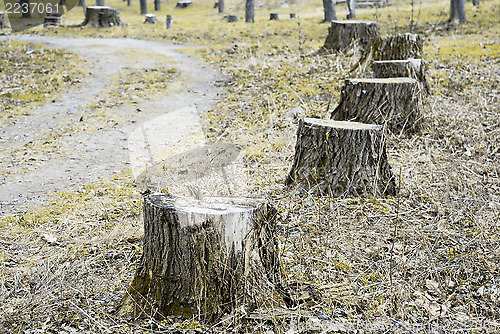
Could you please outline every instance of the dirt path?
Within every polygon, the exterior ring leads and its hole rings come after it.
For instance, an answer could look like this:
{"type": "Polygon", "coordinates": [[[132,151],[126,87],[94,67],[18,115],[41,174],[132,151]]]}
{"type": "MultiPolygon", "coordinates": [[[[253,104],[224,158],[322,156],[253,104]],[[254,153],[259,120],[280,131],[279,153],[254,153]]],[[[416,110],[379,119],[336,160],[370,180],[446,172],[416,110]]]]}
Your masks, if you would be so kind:
{"type": "Polygon", "coordinates": [[[20,164],[14,160],[5,170],[0,170],[0,214],[11,214],[24,208],[42,203],[53,192],[77,187],[82,184],[87,184],[102,177],[109,177],[130,167],[127,138],[138,125],[179,109],[189,107],[199,113],[208,108],[217,100],[219,91],[214,84],[218,78],[218,73],[197,59],[183,52],[179,47],[153,41],[122,39],[87,39],[29,36],[8,36],[0,39],[14,39],[44,44],[50,47],[63,48],[77,53],[92,66],[86,81],[55,97],[54,101],[39,108],[29,115],[17,120],[15,124],[0,128],[0,156],[7,160],[14,151],[25,150],[30,157],[27,162],[20,164]],[[180,71],[180,75],[165,96],[132,104],[128,103],[111,107],[105,113],[113,120],[96,126],[96,120],[87,116],[88,104],[106,98],[106,89],[116,83],[116,77],[121,74],[155,66],[172,67],[180,71]],[[30,150],[29,146],[38,141],[47,149],[30,150]],[[50,144],[58,142],[56,154],[50,144]]]}

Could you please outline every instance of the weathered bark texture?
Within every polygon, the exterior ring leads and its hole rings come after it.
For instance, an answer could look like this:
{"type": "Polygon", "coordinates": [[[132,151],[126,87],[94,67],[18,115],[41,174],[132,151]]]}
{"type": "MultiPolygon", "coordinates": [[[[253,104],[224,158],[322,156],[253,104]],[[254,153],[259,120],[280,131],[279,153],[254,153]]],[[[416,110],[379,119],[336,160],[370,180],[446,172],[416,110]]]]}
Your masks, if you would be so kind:
{"type": "Polygon", "coordinates": [[[0,12],[0,29],[8,28],[8,24],[4,13],[2,12],[0,12]]]}
{"type": "Polygon", "coordinates": [[[422,59],[423,54],[423,41],[420,35],[407,33],[402,35],[395,35],[380,37],[373,40],[372,49],[372,58],[374,61],[387,60],[405,60],[410,58],[417,59],[422,59]]]}
{"type": "Polygon", "coordinates": [[[270,13],[270,20],[279,20],[279,14],[277,13],[270,13]]]}
{"type": "Polygon", "coordinates": [[[363,49],[367,47],[372,41],[374,39],[380,37],[379,29],[375,22],[357,21],[332,21],[329,29],[327,38],[323,47],[323,51],[344,52],[358,45],[363,49]]]}
{"type": "Polygon", "coordinates": [[[396,194],[395,180],[387,160],[384,132],[382,126],[370,124],[306,118],[300,121],[297,133],[297,139],[294,162],[287,180],[287,185],[296,185],[306,191],[316,194],[337,197],[345,195],[350,196],[373,196],[377,197],[396,194]]]}
{"type": "Polygon", "coordinates": [[[44,27],[51,26],[58,26],[60,25],[61,17],[62,16],[60,13],[56,12],[49,12],[51,13],[47,13],[44,17],[44,27]]]}
{"type": "Polygon", "coordinates": [[[255,4],[254,0],[246,0],[245,9],[245,22],[248,23],[254,23],[254,18],[255,4]]]}
{"type": "Polygon", "coordinates": [[[275,221],[276,211],[267,201],[244,199],[209,199],[202,201],[159,194],[153,194],[144,199],[144,252],[134,278],[120,304],[119,314],[123,316],[152,316],[157,317],[173,315],[189,318],[196,314],[206,321],[214,321],[237,308],[243,308],[248,311],[258,308],[284,306],[284,301],[280,294],[282,287],[282,279],[279,260],[279,251],[275,231],[275,221]]]}
{"type": "Polygon", "coordinates": [[[170,15],[166,15],[166,29],[171,29],[172,27],[172,16],[170,15]]]}
{"type": "Polygon", "coordinates": [[[140,8],[140,14],[143,15],[147,14],[148,13],[147,6],[147,1],[145,0],[139,0],[140,8]]]}
{"type": "Polygon", "coordinates": [[[348,0],[346,1],[347,11],[347,19],[354,19],[356,18],[355,9],[356,4],[355,0],[348,0]]]}
{"type": "Polygon", "coordinates": [[[334,4],[333,0],[323,0],[324,18],[323,23],[327,23],[338,19],[335,11],[334,4]]]}
{"type": "Polygon", "coordinates": [[[344,121],[354,121],[363,123],[384,125],[388,129],[395,133],[399,133],[403,131],[411,133],[421,128],[421,112],[419,108],[419,88],[418,83],[415,79],[407,78],[391,78],[389,79],[346,79],[342,90],[339,104],[335,110],[330,114],[332,119],[344,121]]]}
{"type": "Polygon", "coordinates": [[[452,23],[456,24],[461,23],[465,23],[467,22],[466,18],[465,9],[465,0],[450,0],[450,17],[449,21],[452,23]]]}
{"type": "Polygon", "coordinates": [[[237,22],[238,20],[238,16],[236,15],[228,15],[227,20],[228,18],[228,22],[237,22]]]}
{"type": "Polygon", "coordinates": [[[157,18],[155,14],[146,14],[144,24],[157,24],[157,18]]]}
{"type": "Polygon", "coordinates": [[[418,81],[421,93],[430,94],[430,88],[425,76],[426,68],[425,61],[422,59],[410,59],[406,60],[396,60],[378,61],[374,61],[372,65],[374,78],[388,78],[407,77],[416,79],[418,81]]]}
{"type": "Polygon", "coordinates": [[[125,24],[120,18],[118,10],[110,7],[104,6],[90,6],[86,8],[85,19],[81,26],[91,25],[98,28],[103,27],[107,27],[123,25],[125,24]]]}
{"type": "Polygon", "coordinates": [[[184,1],[181,1],[177,2],[176,7],[177,8],[185,8],[191,5],[192,5],[192,1],[188,0],[184,1]]]}

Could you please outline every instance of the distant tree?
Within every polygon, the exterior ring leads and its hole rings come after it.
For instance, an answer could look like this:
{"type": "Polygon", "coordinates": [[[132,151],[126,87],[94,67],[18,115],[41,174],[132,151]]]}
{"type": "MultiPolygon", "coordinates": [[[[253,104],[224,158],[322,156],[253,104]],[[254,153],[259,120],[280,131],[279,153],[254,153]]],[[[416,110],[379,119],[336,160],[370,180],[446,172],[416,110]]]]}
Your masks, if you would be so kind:
{"type": "Polygon", "coordinates": [[[479,6],[480,2],[479,0],[472,0],[473,5],[475,6],[479,6]]]}
{"type": "Polygon", "coordinates": [[[155,11],[160,11],[161,9],[161,0],[154,0],[155,11]]]}
{"type": "Polygon", "coordinates": [[[79,0],[78,5],[79,7],[80,5],[83,9],[84,15],[86,12],[86,7],[85,0],[79,0]]]}
{"type": "Polygon", "coordinates": [[[354,19],[356,18],[355,9],[355,0],[348,0],[346,1],[347,7],[347,19],[354,19]]]}
{"type": "Polygon", "coordinates": [[[324,20],[322,21],[323,23],[328,22],[330,22],[338,19],[334,8],[334,4],[333,0],[323,0],[324,16],[324,20]]]}
{"type": "Polygon", "coordinates": [[[140,13],[143,15],[147,14],[147,4],[146,0],[140,0],[140,13]]]}
{"type": "Polygon", "coordinates": [[[219,13],[223,13],[224,11],[224,0],[218,0],[218,11],[219,13]]]}
{"type": "Polygon", "coordinates": [[[250,23],[254,23],[254,0],[246,0],[245,15],[245,22],[250,23]]]}
{"type": "Polygon", "coordinates": [[[466,23],[465,4],[465,0],[451,0],[450,3],[450,17],[449,21],[452,23],[466,23]]]}

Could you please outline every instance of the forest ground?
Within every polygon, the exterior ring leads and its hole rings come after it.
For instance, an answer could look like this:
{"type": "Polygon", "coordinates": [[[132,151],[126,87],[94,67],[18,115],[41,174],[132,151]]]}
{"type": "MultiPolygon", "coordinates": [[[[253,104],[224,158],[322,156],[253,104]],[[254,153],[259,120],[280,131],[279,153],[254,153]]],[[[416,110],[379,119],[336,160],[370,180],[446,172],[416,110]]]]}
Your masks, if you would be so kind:
{"type": "MultiPolygon", "coordinates": [[[[418,25],[408,26],[410,6],[396,3],[388,8],[357,11],[360,18],[377,18],[384,33],[416,31],[424,35],[428,77],[434,93],[422,104],[427,127],[417,135],[388,137],[388,155],[401,190],[396,198],[329,198],[305,196],[283,189],[283,183],[292,162],[297,119],[292,115],[326,117],[337,102],[343,79],[350,76],[370,76],[369,72],[349,73],[360,54],[316,54],[326,35],[327,26],[318,24],[321,12],[301,3],[300,25],[293,21],[267,22],[263,13],[277,4],[266,4],[255,25],[223,23],[221,15],[199,15],[210,6],[177,15],[173,32],[140,24],[142,17],[127,10],[122,2],[112,3],[121,9],[129,27],[106,29],[79,28],[33,29],[31,37],[15,37],[69,49],[69,53],[16,41],[1,44],[3,53],[11,58],[44,65],[57,63],[50,73],[34,66],[21,66],[26,75],[2,81],[3,122],[2,149],[2,194],[12,196],[12,189],[26,197],[25,180],[47,180],[54,170],[56,179],[24,202],[8,197],[0,225],[0,316],[2,332],[110,333],[188,331],[310,332],[415,332],[497,332],[500,327],[500,162],[500,99],[500,48],[498,38],[499,0],[493,0],[474,8],[468,5],[469,23],[460,27],[443,24],[447,2],[420,3],[418,25]],[[141,196],[125,155],[124,140],[139,123],[200,101],[201,128],[207,141],[225,140],[242,146],[243,173],[247,175],[247,195],[269,197],[279,210],[279,238],[287,281],[292,285],[337,285],[339,293],[324,303],[309,299],[286,314],[268,310],[259,316],[231,318],[212,328],[193,319],[120,319],[113,312],[129,283],[142,250],[141,196]],[[168,45],[181,43],[201,45],[181,53],[168,45]],[[162,41],[108,40],[101,37],[153,39],[162,41]],[[59,171],[53,161],[76,164],[59,171]],[[29,97],[18,92],[28,84],[34,93],[29,97]],[[201,55],[207,66],[184,53],[201,55]],[[64,92],[56,97],[44,85],[64,92]],[[66,40],[41,35],[56,35],[74,36],[66,40]],[[224,74],[220,79],[209,66],[224,74]],[[104,133],[111,142],[100,143],[104,133]],[[142,58],[155,61],[146,65],[142,58]],[[216,104],[210,104],[222,92],[216,104]]],[[[82,22],[73,11],[67,15],[67,23],[82,22]]],[[[278,7],[283,16],[291,9],[278,7]]]]}

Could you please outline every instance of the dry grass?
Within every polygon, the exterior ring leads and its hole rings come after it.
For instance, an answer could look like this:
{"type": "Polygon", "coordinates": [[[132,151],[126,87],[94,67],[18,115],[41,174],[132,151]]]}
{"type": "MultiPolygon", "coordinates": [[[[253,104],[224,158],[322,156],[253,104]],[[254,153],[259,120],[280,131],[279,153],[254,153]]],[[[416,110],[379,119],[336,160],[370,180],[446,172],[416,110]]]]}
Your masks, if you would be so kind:
{"type": "MultiPolygon", "coordinates": [[[[126,173],[116,179],[85,187],[79,191],[55,195],[54,202],[26,214],[2,220],[0,236],[0,308],[2,331],[32,333],[37,331],[99,333],[179,332],[240,330],[249,332],[362,333],[492,333],[500,331],[500,103],[498,95],[500,71],[498,24],[494,24],[499,1],[485,1],[477,10],[467,9],[473,23],[450,30],[435,24],[446,19],[446,2],[422,3],[417,29],[428,35],[425,47],[433,93],[422,107],[426,116],[426,128],[415,137],[389,137],[388,154],[401,191],[397,197],[384,199],[318,198],[287,192],[282,185],[293,159],[296,121],[285,116],[292,108],[301,107],[300,115],[328,117],[328,108],[336,106],[340,86],[357,57],[339,55],[317,56],[311,55],[322,43],[327,26],[317,24],[321,14],[317,9],[306,7],[299,29],[296,22],[281,22],[274,26],[264,20],[265,15],[251,28],[242,23],[230,26],[202,15],[200,20],[211,23],[204,28],[194,27],[187,17],[178,18],[184,27],[173,33],[132,24],[124,30],[82,30],[82,34],[119,35],[118,31],[131,36],[195,42],[210,45],[202,56],[222,69],[228,76],[226,95],[218,105],[204,115],[204,127],[209,138],[224,138],[243,147],[251,195],[269,196],[278,208],[282,259],[289,282],[303,282],[317,285],[344,284],[353,288],[351,300],[310,300],[286,314],[268,312],[266,320],[245,320],[237,316],[210,328],[201,326],[194,318],[181,323],[176,319],[130,321],[113,317],[113,310],[130,280],[141,251],[140,197],[126,173]],[[480,29],[473,24],[482,21],[480,29]]],[[[358,16],[367,17],[376,14],[385,31],[407,31],[411,6],[399,5],[378,10],[360,11],[358,16]]]]}

